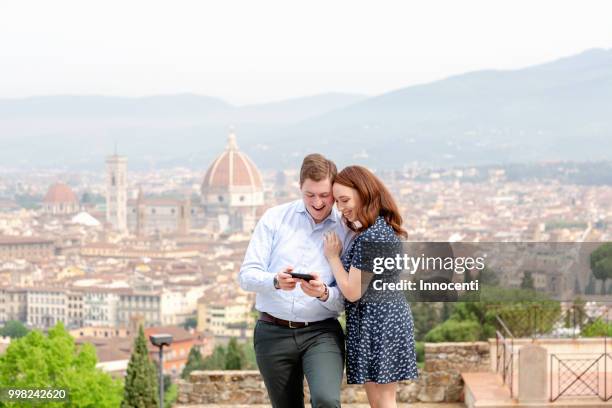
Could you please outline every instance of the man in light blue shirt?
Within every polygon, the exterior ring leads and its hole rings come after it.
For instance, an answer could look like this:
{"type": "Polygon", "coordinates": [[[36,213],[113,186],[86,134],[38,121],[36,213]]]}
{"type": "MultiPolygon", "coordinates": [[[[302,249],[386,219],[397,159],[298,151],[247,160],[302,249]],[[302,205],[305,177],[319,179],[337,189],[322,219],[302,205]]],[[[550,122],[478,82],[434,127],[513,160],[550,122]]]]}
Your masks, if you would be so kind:
{"type": "Polygon", "coordinates": [[[332,185],[337,171],[335,164],[319,154],[310,154],[304,159],[300,174],[300,186],[303,199],[270,208],[258,222],[247,250],[239,275],[240,285],[244,290],[256,292],[256,309],[261,313],[255,329],[254,342],[257,361],[273,407],[304,407],[303,380],[305,375],[309,385],[312,407],[339,407],[344,357],[344,335],[337,318],[344,309],[344,299],[335,283],[333,275],[323,252],[323,237],[326,232],[334,230],[345,243],[350,232],[333,205],[332,185]],[[309,281],[292,277],[290,273],[310,274],[314,279],[309,281]]]}

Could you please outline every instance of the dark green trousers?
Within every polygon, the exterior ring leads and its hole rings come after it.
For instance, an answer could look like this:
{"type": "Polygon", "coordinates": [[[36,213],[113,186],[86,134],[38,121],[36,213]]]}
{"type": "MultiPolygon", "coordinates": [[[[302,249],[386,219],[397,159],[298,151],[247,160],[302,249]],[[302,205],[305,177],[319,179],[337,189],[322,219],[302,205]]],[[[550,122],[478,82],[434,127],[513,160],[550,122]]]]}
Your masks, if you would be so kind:
{"type": "Polygon", "coordinates": [[[340,407],[340,388],[343,376],[344,356],[344,334],[339,323],[335,318],[323,322],[297,329],[280,326],[258,320],[255,328],[254,341],[257,363],[267,389],[269,397],[274,408],[304,408],[303,381],[305,375],[309,386],[312,408],[333,408],[340,407]]]}

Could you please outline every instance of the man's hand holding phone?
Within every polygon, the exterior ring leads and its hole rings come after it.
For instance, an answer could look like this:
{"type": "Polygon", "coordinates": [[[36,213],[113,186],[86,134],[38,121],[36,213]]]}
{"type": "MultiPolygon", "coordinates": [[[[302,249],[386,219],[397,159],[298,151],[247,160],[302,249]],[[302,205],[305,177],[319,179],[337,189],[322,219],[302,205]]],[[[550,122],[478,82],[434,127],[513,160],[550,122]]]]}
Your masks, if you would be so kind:
{"type": "Polygon", "coordinates": [[[327,300],[328,295],[326,295],[327,288],[324,282],[320,280],[319,274],[316,272],[310,272],[309,275],[311,275],[312,279],[308,281],[301,279],[295,279],[300,282],[302,291],[309,296],[319,298],[324,301],[327,300]]]}
{"type": "Polygon", "coordinates": [[[296,286],[298,280],[292,277],[290,274],[293,270],[293,266],[289,266],[277,273],[276,278],[278,285],[279,289],[286,290],[286,291],[293,290],[296,286]]]}

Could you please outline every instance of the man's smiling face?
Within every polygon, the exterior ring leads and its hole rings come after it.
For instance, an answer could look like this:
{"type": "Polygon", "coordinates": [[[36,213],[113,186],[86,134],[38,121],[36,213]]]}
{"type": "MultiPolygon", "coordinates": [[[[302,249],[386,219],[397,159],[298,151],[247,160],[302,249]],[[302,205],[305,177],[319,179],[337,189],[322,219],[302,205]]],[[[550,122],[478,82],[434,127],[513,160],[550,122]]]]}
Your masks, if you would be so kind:
{"type": "Polygon", "coordinates": [[[308,178],[304,180],[301,190],[304,203],[307,210],[317,224],[329,216],[332,210],[334,202],[332,191],[332,185],[328,177],[320,181],[314,181],[308,178]]]}

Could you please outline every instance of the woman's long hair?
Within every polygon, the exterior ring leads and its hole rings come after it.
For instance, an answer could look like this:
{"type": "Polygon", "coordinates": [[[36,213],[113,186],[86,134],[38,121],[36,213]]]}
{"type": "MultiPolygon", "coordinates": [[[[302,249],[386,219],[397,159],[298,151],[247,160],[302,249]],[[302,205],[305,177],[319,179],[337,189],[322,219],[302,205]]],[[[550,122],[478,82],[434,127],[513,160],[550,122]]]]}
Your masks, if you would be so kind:
{"type": "Polygon", "coordinates": [[[406,239],[408,233],[401,226],[403,221],[395,201],[384,184],[369,170],[361,166],[348,166],[338,173],[334,182],[357,190],[362,206],[357,209],[357,218],[361,224],[358,228],[348,223],[349,228],[354,231],[359,232],[364,230],[373,224],[378,216],[383,216],[385,220],[393,229],[397,235],[406,239]]]}

